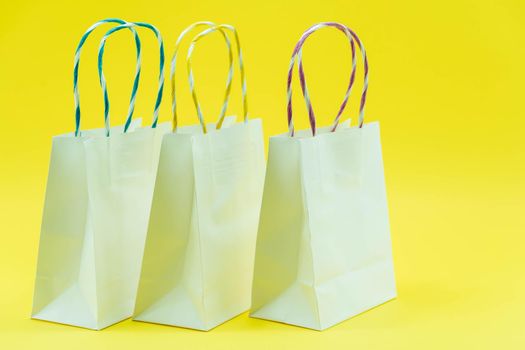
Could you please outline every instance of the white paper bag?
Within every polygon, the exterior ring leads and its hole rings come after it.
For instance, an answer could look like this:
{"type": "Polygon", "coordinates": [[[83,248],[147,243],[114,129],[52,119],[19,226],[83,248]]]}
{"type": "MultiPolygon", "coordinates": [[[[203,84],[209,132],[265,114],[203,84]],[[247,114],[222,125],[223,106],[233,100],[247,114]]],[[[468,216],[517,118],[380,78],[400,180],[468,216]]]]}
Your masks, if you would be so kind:
{"type": "MultiPolygon", "coordinates": [[[[140,41],[134,29],[138,62],[128,117],[124,127],[109,128],[109,102],[103,74],[100,81],[104,88],[106,107],[106,128],[80,132],[80,111],[77,86],[78,62],[82,46],[89,33],[102,23],[111,22],[123,24],[110,30],[102,40],[101,53],[106,39],[112,32],[135,25],[112,19],[99,22],[90,28],[80,41],[75,60],[75,99],[77,107],[77,127],[74,133],[54,137],[53,142],[42,224],[32,318],[62,323],[94,329],[101,329],[131,316],[133,309],[138,281],[162,133],[169,131],[169,125],[141,128],[139,122],[131,120],[140,70],[140,41]]],[[[155,125],[160,101],[157,97],[154,118],[155,125]]],[[[99,72],[102,73],[102,54],[99,54],[99,72]]]]}
{"type": "Polygon", "coordinates": [[[291,77],[289,81],[289,119],[290,133],[270,138],[269,155],[256,250],[251,316],[315,329],[322,330],[396,297],[389,228],[388,213],[378,122],[363,124],[362,114],[367,88],[368,68],[364,48],[356,35],[345,26],[334,23],[321,23],[306,31],[293,52],[289,78],[292,74],[295,57],[299,56],[299,73],[310,116],[311,131],[294,132],[291,115],[291,77]],[[365,61],[365,82],[358,128],[336,127],[352,86],[355,73],[355,59],[347,95],[332,127],[317,130],[302,70],[301,48],[308,35],[325,26],[337,27],[349,37],[354,59],[354,39],[360,47],[365,61]]]}
{"type": "MultiPolygon", "coordinates": [[[[210,123],[205,128],[199,105],[194,94],[201,125],[179,128],[174,133],[165,135],[162,146],[143,263],[134,318],[136,320],[204,330],[208,330],[249,309],[256,233],[261,200],[265,165],[261,121],[257,119],[248,120],[246,109],[243,122],[235,123],[231,117],[223,120],[228,97],[222,110],[218,125],[222,124],[221,129],[210,123]]],[[[188,59],[190,63],[194,43],[206,35],[217,30],[234,29],[228,26],[217,26],[205,31],[195,38],[190,47],[188,59]]],[[[194,90],[190,66],[190,87],[194,90]]],[[[231,63],[227,91],[231,82],[231,63]]],[[[231,51],[228,37],[224,37],[231,51]]]]}

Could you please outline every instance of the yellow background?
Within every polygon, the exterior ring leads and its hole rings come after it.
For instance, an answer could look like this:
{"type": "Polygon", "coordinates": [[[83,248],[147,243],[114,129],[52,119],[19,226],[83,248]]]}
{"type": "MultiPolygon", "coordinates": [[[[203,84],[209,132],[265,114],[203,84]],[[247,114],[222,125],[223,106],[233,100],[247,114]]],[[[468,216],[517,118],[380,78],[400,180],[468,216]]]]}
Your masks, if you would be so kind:
{"type": "MultiPolygon", "coordinates": [[[[150,349],[247,348],[356,349],[525,349],[525,180],[524,112],[525,10],[523,0],[281,1],[130,1],[76,1],[3,1],[0,16],[0,196],[0,348],[5,349],[94,349],[150,349]],[[369,53],[371,74],[366,121],[380,120],[399,298],[322,333],[249,318],[246,313],[208,333],[127,321],[99,332],[29,320],[41,217],[52,135],[74,130],[72,71],[74,50],[81,35],[92,23],[107,16],[154,23],[163,33],[168,60],[179,32],[198,19],[229,23],[238,27],[245,55],[251,116],[263,117],[265,137],[286,131],[285,80],[291,50],[302,31],[316,22],[330,20],[346,23],[360,35],[369,53]]],[[[337,30],[323,30],[308,40],[304,53],[305,66],[319,125],[329,124],[343,95],[349,68],[348,43],[337,30]]],[[[202,42],[196,53],[196,78],[207,119],[214,120],[219,110],[226,72],[226,53],[219,35],[202,42]]],[[[107,42],[106,69],[114,124],[124,120],[135,56],[130,33],[123,31],[107,42]]],[[[103,127],[102,102],[95,66],[96,48],[104,30],[98,30],[85,47],[80,76],[84,128],[103,127]]],[[[157,51],[154,36],[142,30],[144,64],[136,114],[150,121],[157,77],[157,51]]],[[[179,79],[183,123],[197,122],[185,79],[179,79]]],[[[346,116],[357,118],[357,97],[361,84],[361,74],[346,116]]],[[[296,94],[297,125],[307,126],[304,105],[296,94]]],[[[165,90],[160,121],[170,120],[169,91],[165,90]]],[[[231,112],[240,113],[239,83],[236,79],[231,112]]]]}

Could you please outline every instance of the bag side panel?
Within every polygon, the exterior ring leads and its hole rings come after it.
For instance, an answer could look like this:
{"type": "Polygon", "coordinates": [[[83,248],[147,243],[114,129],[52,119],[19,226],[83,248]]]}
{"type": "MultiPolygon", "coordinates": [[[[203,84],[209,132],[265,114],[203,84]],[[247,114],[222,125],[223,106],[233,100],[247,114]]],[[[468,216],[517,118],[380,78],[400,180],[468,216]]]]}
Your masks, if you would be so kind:
{"type": "Polygon", "coordinates": [[[204,310],[202,294],[202,272],[200,239],[197,224],[197,215],[194,200],[193,148],[191,135],[167,134],[163,140],[157,175],[146,244],[134,315],[135,320],[194,328],[205,328],[204,310]]]}
{"type": "Polygon", "coordinates": [[[196,138],[194,155],[196,200],[202,244],[204,294],[208,323],[208,330],[249,309],[256,238],[264,172],[264,156],[262,146],[262,132],[259,121],[250,121],[246,123],[241,123],[196,138]]]}
{"type": "Polygon", "coordinates": [[[270,139],[269,154],[257,241],[254,278],[252,292],[252,307],[251,316],[317,329],[319,326],[317,305],[313,288],[314,279],[311,259],[310,236],[303,194],[301,167],[301,145],[299,140],[286,137],[275,137],[270,139]]]}
{"type": "Polygon", "coordinates": [[[86,165],[83,142],[84,138],[64,137],[54,137],[52,148],[43,214],[32,314],[33,318],[91,328],[97,328],[97,311],[92,234],[88,209],[88,195],[86,179],[86,165]]]}

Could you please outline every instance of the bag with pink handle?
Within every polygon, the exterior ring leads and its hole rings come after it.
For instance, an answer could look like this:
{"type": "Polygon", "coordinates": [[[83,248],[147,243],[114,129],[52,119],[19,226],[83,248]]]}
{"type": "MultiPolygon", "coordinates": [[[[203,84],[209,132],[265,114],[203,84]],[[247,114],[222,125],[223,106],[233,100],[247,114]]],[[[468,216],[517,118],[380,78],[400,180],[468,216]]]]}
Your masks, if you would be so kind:
{"type": "Polygon", "coordinates": [[[396,294],[389,228],[388,211],[378,122],[364,123],[364,109],[368,84],[368,64],[363,44],[354,32],[342,24],[328,22],[314,25],[303,34],[293,52],[288,77],[288,133],[270,137],[266,178],[257,241],[251,316],[315,329],[322,330],[394,298],[396,294]],[[326,27],[335,28],[344,33],[349,41],[352,54],[352,69],[349,84],[342,104],[331,127],[318,128],[306,84],[302,62],[302,47],[307,38],[316,31],[326,27]],[[364,83],[357,126],[339,125],[340,118],[345,107],[354,81],[356,69],[355,46],[359,46],[364,62],[364,83]],[[299,76],[309,115],[310,130],[295,130],[292,117],[291,90],[293,68],[297,60],[299,76]]]}

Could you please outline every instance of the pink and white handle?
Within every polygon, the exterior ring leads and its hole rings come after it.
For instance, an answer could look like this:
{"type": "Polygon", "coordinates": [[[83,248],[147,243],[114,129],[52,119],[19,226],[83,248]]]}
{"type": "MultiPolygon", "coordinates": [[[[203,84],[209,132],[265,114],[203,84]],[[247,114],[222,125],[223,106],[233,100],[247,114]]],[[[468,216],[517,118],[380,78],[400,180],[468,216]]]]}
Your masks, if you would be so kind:
{"type": "Polygon", "coordinates": [[[288,71],[287,86],[287,111],[289,132],[290,136],[294,135],[293,115],[292,106],[292,82],[293,70],[296,58],[298,61],[298,69],[300,82],[309,116],[309,120],[313,136],[316,134],[316,121],[307,86],[302,61],[302,48],[306,40],[311,34],[320,29],[326,27],[333,27],[340,30],[346,35],[350,43],[352,54],[352,68],[349,83],[342,103],[331,127],[331,132],[335,131],[339,123],[341,115],[347,104],[353,84],[355,80],[356,66],[355,49],[354,40],[356,41],[362,54],[364,67],[364,83],[360,102],[360,106],[358,122],[359,127],[362,127],[364,120],[364,109],[368,87],[368,75],[369,73],[368,62],[364,46],[358,36],[349,28],[343,24],[332,22],[324,22],[314,25],[305,31],[294,48],[288,71]]]}

